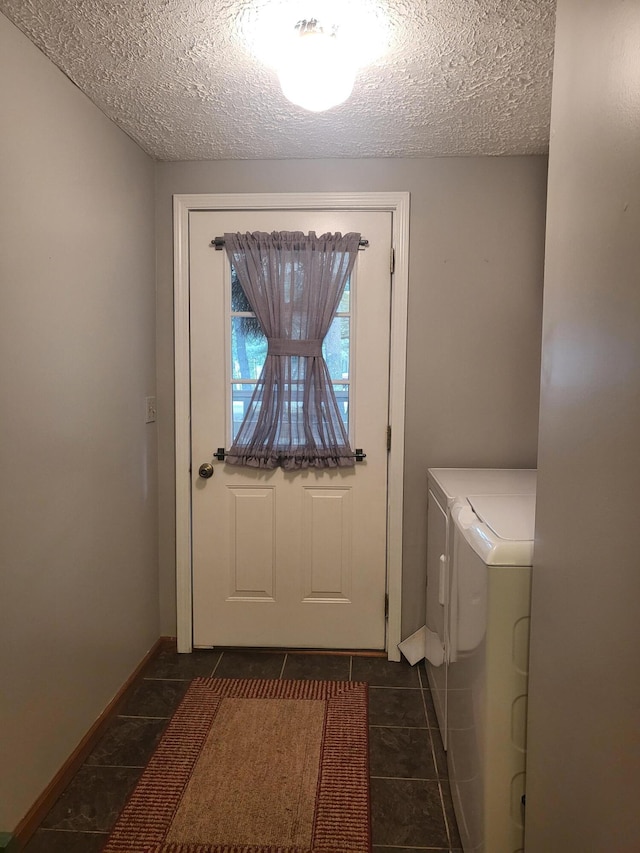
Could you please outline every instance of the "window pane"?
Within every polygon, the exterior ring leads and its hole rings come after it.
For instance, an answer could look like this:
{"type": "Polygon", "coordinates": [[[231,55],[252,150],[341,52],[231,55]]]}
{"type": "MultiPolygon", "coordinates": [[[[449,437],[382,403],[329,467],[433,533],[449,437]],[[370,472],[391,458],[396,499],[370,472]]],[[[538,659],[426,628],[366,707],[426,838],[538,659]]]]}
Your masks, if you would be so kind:
{"type": "Polygon", "coordinates": [[[258,378],[263,367],[267,351],[267,340],[260,328],[256,318],[246,317],[235,317],[231,319],[232,327],[232,379],[239,379],[254,380],[258,378]]]}
{"type": "MultiPolygon", "coordinates": [[[[306,437],[299,414],[303,406],[303,398],[304,394],[303,383],[287,383],[284,390],[286,401],[284,408],[284,415],[278,433],[279,444],[287,444],[303,446],[306,442],[306,437]],[[290,389],[292,398],[287,397],[290,389]]],[[[239,429],[248,410],[252,395],[256,387],[256,383],[234,383],[232,387],[232,440],[236,439],[239,429]]],[[[338,404],[338,408],[347,433],[349,428],[349,385],[333,383],[332,387],[338,404]]],[[[259,410],[258,406],[253,412],[253,416],[257,417],[259,410]]],[[[313,421],[311,425],[312,431],[314,426],[313,421]]]]}
{"type": "Polygon", "coordinates": [[[340,303],[337,310],[339,312],[346,313],[350,312],[350,279],[348,279],[343,292],[340,303]]]}
{"type": "Polygon", "coordinates": [[[330,375],[333,381],[349,379],[350,331],[350,317],[335,317],[323,343],[323,354],[328,366],[330,375]]]}
{"type": "Polygon", "coordinates": [[[334,383],[333,388],[338,403],[338,407],[343,421],[348,434],[349,424],[349,385],[339,384],[334,383]]]}
{"type": "Polygon", "coordinates": [[[234,441],[248,408],[250,400],[256,386],[255,384],[236,384],[232,385],[232,437],[234,441]]]}
{"type": "Polygon", "coordinates": [[[235,312],[252,312],[253,310],[238,278],[234,267],[232,265],[231,272],[231,309],[235,312]]]}

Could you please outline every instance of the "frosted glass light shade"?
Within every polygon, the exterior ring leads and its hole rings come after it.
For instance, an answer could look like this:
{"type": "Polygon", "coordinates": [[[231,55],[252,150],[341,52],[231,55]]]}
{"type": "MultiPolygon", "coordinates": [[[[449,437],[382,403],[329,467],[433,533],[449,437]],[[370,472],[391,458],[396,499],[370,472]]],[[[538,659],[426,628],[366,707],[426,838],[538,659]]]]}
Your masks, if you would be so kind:
{"type": "Polygon", "coordinates": [[[288,53],[278,70],[278,75],[284,96],[291,102],[313,112],[320,112],[344,102],[352,92],[357,69],[346,53],[337,42],[336,38],[325,34],[320,30],[295,37],[288,53]]]}

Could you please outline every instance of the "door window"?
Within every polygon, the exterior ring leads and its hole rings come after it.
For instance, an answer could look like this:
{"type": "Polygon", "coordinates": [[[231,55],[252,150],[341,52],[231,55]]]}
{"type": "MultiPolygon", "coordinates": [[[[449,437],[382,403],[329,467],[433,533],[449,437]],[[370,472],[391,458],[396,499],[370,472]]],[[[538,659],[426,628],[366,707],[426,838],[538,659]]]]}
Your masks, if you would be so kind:
{"type": "MultiPolygon", "coordinates": [[[[229,445],[233,443],[244,418],[267,354],[267,340],[239,280],[235,270],[232,265],[229,283],[230,291],[228,301],[230,307],[228,327],[230,344],[228,348],[229,364],[227,372],[229,389],[230,435],[229,445]]],[[[349,414],[350,402],[353,392],[352,339],[352,315],[354,304],[354,289],[352,285],[353,274],[347,281],[339,307],[323,343],[322,352],[328,368],[342,419],[350,439],[351,435],[349,414]]]]}

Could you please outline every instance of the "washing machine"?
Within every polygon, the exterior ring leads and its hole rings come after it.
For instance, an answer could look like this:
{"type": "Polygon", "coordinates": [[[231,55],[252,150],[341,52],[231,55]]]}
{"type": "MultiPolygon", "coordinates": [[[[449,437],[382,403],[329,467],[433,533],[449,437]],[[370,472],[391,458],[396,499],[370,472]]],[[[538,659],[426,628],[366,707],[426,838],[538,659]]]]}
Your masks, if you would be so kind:
{"type": "Polygon", "coordinates": [[[449,594],[450,602],[447,727],[447,756],[453,803],[465,853],[516,853],[523,850],[526,741],[530,599],[535,513],[535,495],[483,495],[468,495],[452,505],[453,547],[449,594]]]}
{"type": "Polygon", "coordinates": [[[451,510],[455,502],[471,494],[521,494],[536,495],[536,469],[454,468],[432,468],[428,470],[427,547],[426,630],[425,646],[426,668],[443,743],[447,749],[447,705],[448,667],[451,654],[449,639],[450,614],[449,609],[449,577],[453,551],[453,525],[451,521],[451,510]]]}

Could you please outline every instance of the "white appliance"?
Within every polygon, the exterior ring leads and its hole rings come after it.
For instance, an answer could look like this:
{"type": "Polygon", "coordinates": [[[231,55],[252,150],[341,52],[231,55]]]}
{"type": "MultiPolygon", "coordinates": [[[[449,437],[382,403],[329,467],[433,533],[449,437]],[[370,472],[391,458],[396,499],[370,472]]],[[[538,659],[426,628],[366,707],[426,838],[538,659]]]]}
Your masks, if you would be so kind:
{"type": "Polygon", "coordinates": [[[528,674],[530,593],[535,514],[535,494],[493,495],[482,494],[455,501],[451,509],[453,544],[449,594],[449,653],[447,695],[447,757],[454,808],[465,853],[517,853],[523,849],[524,829],[522,798],[525,788],[526,727],[528,674]]]}
{"type": "Polygon", "coordinates": [[[426,666],[443,742],[447,749],[447,693],[448,667],[451,654],[449,638],[449,591],[450,587],[449,572],[453,550],[453,526],[451,520],[451,508],[456,500],[471,494],[521,494],[536,495],[536,471],[532,469],[480,469],[458,468],[431,468],[428,472],[428,533],[427,556],[426,631],[426,666]]]}

